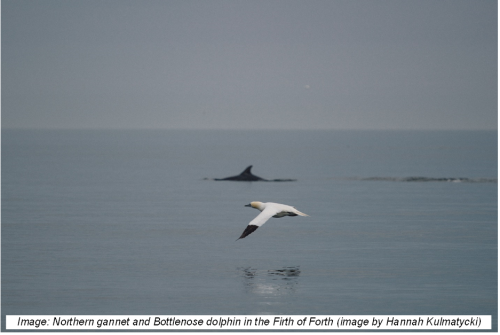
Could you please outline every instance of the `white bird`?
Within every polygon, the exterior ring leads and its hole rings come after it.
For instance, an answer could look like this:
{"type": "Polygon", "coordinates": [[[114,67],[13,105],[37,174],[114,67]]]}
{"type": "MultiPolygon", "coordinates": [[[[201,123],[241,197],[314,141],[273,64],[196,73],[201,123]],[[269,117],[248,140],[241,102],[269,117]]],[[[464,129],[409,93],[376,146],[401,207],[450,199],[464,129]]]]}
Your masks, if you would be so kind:
{"type": "Polygon", "coordinates": [[[245,205],[245,207],[252,207],[257,209],[261,211],[259,215],[250,222],[238,240],[244,238],[252,233],[266,222],[272,217],[279,218],[286,216],[309,216],[301,212],[291,206],[275,203],[270,202],[264,203],[258,201],[254,201],[249,204],[245,205]]]}

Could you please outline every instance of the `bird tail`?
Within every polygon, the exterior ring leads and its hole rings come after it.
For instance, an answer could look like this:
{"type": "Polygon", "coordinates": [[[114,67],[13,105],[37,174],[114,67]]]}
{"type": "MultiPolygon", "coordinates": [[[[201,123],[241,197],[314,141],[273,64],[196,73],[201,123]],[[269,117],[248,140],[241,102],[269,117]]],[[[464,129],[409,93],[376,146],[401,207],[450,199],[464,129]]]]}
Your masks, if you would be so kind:
{"type": "Polygon", "coordinates": [[[295,213],[298,215],[303,216],[310,216],[297,210],[296,211],[295,213]]]}

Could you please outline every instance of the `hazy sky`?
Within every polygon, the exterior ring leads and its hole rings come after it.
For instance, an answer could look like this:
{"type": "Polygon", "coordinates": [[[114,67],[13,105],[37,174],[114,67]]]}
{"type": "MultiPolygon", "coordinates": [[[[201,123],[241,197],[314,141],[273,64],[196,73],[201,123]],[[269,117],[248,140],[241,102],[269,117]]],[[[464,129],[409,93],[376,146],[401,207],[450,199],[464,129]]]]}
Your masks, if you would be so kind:
{"type": "Polygon", "coordinates": [[[316,0],[294,1],[149,0],[2,0],[2,127],[113,128],[292,128],[373,129],[497,129],[497,0],[316,0]]]}

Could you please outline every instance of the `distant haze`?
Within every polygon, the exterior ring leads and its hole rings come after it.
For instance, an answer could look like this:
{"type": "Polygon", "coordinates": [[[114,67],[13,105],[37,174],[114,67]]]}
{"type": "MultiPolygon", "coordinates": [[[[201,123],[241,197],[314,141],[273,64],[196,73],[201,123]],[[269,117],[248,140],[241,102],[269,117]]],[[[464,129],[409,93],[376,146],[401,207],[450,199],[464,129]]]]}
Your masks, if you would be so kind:
{"type": "Polygon", "coordinates": [[[2,0],[2,128],[185,128],[240,129],[497,129],[497,0],[371,0],[243,1],[233,0],[190,1],[147,0],[143,1],[109,0],[2,0]]]}

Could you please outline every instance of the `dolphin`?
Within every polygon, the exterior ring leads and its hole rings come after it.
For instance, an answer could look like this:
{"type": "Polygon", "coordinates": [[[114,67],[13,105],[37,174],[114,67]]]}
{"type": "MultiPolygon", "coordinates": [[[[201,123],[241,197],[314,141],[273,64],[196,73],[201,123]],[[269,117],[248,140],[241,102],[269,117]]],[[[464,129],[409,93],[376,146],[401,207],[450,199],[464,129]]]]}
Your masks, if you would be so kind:
{"type": "Polygon", "coordinates": [[[237,175],[219,179],[220,178],[215,178],[212,180],[221,181],[273,181],[278,182],[281,181],[297,181],[294,179],[278,179],[268,180],[257,176],[251,173],[252,165],[249,165],[241,174],[237,175]]]}

